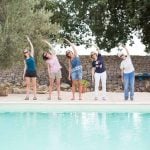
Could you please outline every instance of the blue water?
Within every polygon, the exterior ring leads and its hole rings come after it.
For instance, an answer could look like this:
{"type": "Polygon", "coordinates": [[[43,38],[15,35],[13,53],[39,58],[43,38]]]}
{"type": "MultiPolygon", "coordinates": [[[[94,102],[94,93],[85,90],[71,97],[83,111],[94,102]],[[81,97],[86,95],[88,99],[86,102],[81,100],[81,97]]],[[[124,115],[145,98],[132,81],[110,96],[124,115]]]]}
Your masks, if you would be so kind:
{"type": "Polygon", "coordinates": [[[17,113],[0,113],[0,150],[150,150],[150,113],[105,113],[91,112],[53,113],[23,112],[17,113]]]}

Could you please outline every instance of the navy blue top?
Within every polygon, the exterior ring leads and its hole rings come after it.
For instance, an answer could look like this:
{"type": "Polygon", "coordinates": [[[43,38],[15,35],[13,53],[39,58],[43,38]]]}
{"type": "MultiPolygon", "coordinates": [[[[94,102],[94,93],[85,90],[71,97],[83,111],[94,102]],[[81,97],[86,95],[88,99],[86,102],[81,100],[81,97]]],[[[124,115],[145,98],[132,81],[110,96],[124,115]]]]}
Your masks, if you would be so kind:
{"type": "Polygon", "coordinates": [[[36,71],[36,67],[35,60],[33,57],[29,57],[31,58],[25,59],[25,61],[27,66],[27,70],[25,71],[30,72],[36,71]]]}
{"type": "Polygon", "coordinates": [[[102,72],[106,71],[104,63],[104,60],[102,56],[100,55],[102,54],[98,54],[97,60],[92,62],[92,67],[96,68],[95,69],[95,72],[98,73],[104,73],[102,72]]]}
{"type": "Polygon", "coordinates": [[[80,66],[81,66],[81,62],[79,57],[77,56],[75,57],[71,60],[71,64],[72,68],[74,68],[80,66]]]}

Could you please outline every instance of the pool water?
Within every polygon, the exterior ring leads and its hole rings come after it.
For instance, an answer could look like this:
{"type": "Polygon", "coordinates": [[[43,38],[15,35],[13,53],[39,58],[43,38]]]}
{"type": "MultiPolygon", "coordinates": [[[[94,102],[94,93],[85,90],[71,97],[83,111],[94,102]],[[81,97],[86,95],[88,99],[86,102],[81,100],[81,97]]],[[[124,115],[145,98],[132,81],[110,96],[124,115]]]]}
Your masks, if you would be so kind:
{"type": "Polygon", "coordinates": [[[30,112],[0,112],[0,150],[150,150],[150,113],[124,113],[90,112],[69,112],[63,113],[30,112]]]}

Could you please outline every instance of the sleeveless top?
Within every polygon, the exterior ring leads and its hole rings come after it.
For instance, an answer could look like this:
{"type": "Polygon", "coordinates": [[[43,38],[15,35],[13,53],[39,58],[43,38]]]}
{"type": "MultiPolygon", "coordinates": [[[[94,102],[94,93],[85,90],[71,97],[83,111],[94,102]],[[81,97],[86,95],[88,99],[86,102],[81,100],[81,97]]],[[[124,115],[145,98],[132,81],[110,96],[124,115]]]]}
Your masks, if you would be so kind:
{"type": "Polygon", "coordinates": [[[31,72],[36,71],[36,67],[35,60],[33,57],[28,57],[30,58],[26,59],[25,60],[27,67],[26,71],[29,72],[31,72]]]}
{"type": "Polygon", "coordinates": [[[71,61],[72,72],[79,70],[82,70],[82,67],[80,59],[77,55],[76,57],[74,57],[71,61]]]}

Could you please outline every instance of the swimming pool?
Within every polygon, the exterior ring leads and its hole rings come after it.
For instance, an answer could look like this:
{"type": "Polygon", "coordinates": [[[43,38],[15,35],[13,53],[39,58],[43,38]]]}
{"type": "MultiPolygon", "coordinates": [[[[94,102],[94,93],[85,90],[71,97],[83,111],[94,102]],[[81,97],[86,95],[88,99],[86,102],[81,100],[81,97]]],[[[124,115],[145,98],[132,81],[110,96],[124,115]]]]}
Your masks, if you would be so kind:
{"type": "Polygon", "coordinates": [[[63,112],[29,111],[12,112],[6,111],[0,111],[0,149],[3,150],[67,150],[150,150],[150,112],[111,112],[105,111],[95,112],[89,111],[84,112],[76,111],[70,112],[61,111],[63,112]]]}

